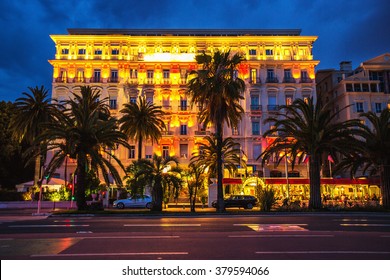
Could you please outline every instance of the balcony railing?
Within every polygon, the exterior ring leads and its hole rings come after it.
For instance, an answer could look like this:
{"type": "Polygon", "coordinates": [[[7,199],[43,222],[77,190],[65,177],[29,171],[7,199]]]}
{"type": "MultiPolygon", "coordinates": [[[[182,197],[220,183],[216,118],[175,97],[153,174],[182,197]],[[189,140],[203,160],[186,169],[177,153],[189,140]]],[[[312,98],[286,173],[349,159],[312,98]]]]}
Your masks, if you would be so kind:
{"type": "Polygon", "coordinates": [[[92,83],[100,83],[104,81],[99,77],[92,77],[91,80],[92,83]]]}
{"type": "Polygon", "coordinates": [[[172,131],[163,131],[161,132],[162,136],[173,136],[174,134],[174,132],[172,131]]]}
{"type": "Polygon", "coordinates": [[[253,111],[261,111],[262,109],[262,105],[250,105],[250,110],[253,111]]]}
{"type": "Polygon", "coordinates": [[[283,81],[283,83],[296,83],[296,80],[294,78],[290,77],[285,77],[283,81]]]}
{"type": "Polygon", "coordinates": [[[190,106],[179,106],[179,111],[188,111],[189,107],[190,106]]]}
{"type": "Polygon", "coordinates": [[[206,131],[200,130],[202,131],[195,131],[195,136],[204,136],[209,135],[212,133],[210,131],[206,131]]]}
{"type": "Polygon", "coordinates": [[[278,78],[274,77],[268,77],[267,76],[266,83],[278,83],[278,78]]]}
{"type": "Polygon", "coordinates": [[[303,83],[312,83],[313,80],[309,78],[301,78],[300,82],[303,83]]]}
{"type": "Polygon", "coordinates": [[[267,105],[267,110],[270,111],[278,111],[279,107],[279,105],[267,105]]]}
{"type": "Polygon", "coordinates": [[[258,76],[257,78],[253,78],[252,80],[252,77],[249,81],[250,84],[261,84],[261,80],[258,76]]]}
{"type": "Polygon", "coordinates": [[[67,78],[63,77],[57,77],[55,80],[55,82],[60,83],[66,83],[67,82],[67,78]]]}
{"type": "Polygon", "coordinates": [[[166,110],[172,110],[172,106],[168,105],[162,105],[162,108],[166,110]]]}
{"type": "Polygon", "coordinates": [[[108,80],[109,83],[118,83],[119,80],[118,77],[110,77],[108,80]]]}

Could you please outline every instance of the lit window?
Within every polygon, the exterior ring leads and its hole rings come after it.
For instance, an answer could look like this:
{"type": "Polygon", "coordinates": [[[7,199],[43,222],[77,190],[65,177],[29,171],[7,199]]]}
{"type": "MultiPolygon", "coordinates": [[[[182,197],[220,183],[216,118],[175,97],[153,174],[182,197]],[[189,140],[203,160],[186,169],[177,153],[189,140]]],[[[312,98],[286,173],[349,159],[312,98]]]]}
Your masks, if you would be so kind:
{"type": "Polygon", "coordinates": [[[292,104],[293,100],[292,102],[293,98],[292,96],[286,96],[286,104],[287,106],[292,105],[292,104]]]}
{"type": "Polygon", "coordinates": [[[257,76],[257,69],[251,69],[250,74],[251,83],[256,83],[258,82],[257,79],[258,81],[257,76]]]}
{"type": "Polygon", "coordinates": [[[180,144],[180,157],[186,159],[188,158],[188,144],[180,144]]]}

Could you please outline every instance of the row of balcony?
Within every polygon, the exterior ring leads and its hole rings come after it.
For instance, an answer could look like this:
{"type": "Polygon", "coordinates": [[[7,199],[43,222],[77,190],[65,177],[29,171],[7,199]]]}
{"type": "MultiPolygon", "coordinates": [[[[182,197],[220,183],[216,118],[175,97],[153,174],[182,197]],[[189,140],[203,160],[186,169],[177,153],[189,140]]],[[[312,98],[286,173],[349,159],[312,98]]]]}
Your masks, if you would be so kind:
{"type": "MultiPolygon", "coordinates": [[[[280,82],[283,83],[312,83],[313,81],[313,79],[307,78],[295,79],[291,77],[292,78],[285,78],[280,82]]],[[[279,79],[276,77],[268,77],[267,79],[266,77],[265,83],[279,83],[279,79]]],[[[251,84],[262,84],[262,82],[260,78],[253,78],[255,79],[250,79],[249,82],[251,84]]]]}
{"type": "MultiPolygon", "coordinates": [[[[170,79],[163,79],[159,80],[151,78],[147,78],[143,80],[139,81],[141,80],[134,78],[130,78],[126,81],[129,86],[148,85],[154,86],[155,85],[165,85],[169,86],[172,84],[186,85],[187,83],[187,78],[181,78],[176,82],[172,82],[172,80],[170,79]]],[[[117,77],[103,78],[99,77],[85,78],[74,78],[58,77],[54,79],[56,83],[117,83],[121,80],[117,77]]]]}
{"type": "MultiPolygon", "coordinates": [[[[211,134],[211,131],[207,131],[199,130],[194,132],[195,136],[206,136],[211,134]]],[[[162,136],[173,136],[176,134],[172,131],[162,131],[162,136]]],[[[180,135],[185,136],[187,135],[188,137],[188,133],[183,133],[185,132],[181,133],[180,134],[180,135]]]]}
{"type": "MultiPolygon", "coordinates": [[[[103,78],[98,77],[86,78],[73,78],[59,77],[55,79],[55,83],[117,83],[121,80],[117,77],[103,78]]],[[[126,81],[129,86],[138,86],[139,84],[148,85],[165,85],[169,86],[169,85],[173,84],[171,79],[164,79],[158,80],[151,78],[147,78],[142,81],[135,78],[131,78],[126,81]]],[[[281,83],[297,83],[298,80],[300,84],[301,83],[311,83],[314,81],[309,78],[304,78],[298,79],[290,78],[286,79],[285,77],[281,83]]],[[[260,77],[255,79],[250,79],[249,83],[253,85],[258,84],[262,84],[260,77]]],[[[174,84],[186,85],[188,80],[187,78],[181,78],[174,84]]],[[[278,78],[267,78],[265,83],[279,83],[278,78]]]]}
{"type": "MultiPolygon", "coordinates": [[[[65,60],[114,60],[137,61],[144,61],[143,55],[130,55],[126,54],[122,55],[112,54],[108,55],[96,54],[92,55],[80,54],[76,54],[71,55],[67,54],[59,54],[56,59],[65,60]]],[[[313,60],[313,56],[309,55],[299,56],[300,55],[292,56],[273,56],[275,55],[265,56],[249,55],[248,58],[249,61],[259,61],[264,60],[269,61],[275,60],[294,61],[313,60]]]]}

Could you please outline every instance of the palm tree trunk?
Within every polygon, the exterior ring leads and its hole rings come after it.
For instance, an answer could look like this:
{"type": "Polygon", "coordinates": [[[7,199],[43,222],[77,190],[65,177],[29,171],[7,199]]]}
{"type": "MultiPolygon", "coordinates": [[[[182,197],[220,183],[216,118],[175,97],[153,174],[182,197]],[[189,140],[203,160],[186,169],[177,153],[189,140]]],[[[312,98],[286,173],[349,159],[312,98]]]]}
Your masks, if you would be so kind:
{"type": "Polygon", "coordinates": [[[85,194],[86,174],[86,163],[84,158],[82,157],[78,157],[77,164],[77,180],[76,187],[77,185],[76,192],[76,198],[77,206],[78,210],[86,210],[87,206],[85,194]]]}
{"type": "Polygon", "coordinates": [[[223,185],[223,169],[222,148],[222,141],[223,143],[222,134],[222,123],[217,123],[216,128],[217,149],[217,195],[218,207],[217,211],[220,212],[224,212],[225,210],[224,202],[223,185]]]}
{"type": "Polygon", "coordinates": [[[380,185],[381,190],[382,202],[382,206],[386,209],[390,209],[390,165],[382,165],[380,168],[381,172],[380,173],[380,177],[381,187],[380,185]]]}
{"type": "Polygon", "coordinates": [[[162,183],[157,181],[154,184],[153,191],[152,189],[153,204],[152,211],[162,211],[163,193],[162,183]]]}
{"type": "Polygon", "coordinates": [[[138,159],[139,161],[142,157],[142,144],[143,140],[142,136],[139,136],[138,143],[138,159]]]}
{"type": "Polygon", "coordinates": [[[320,185],[321,185],[320,178],[320,164],[319,157],[316,155],[311,155],[309,161],[309,165],[310,193],[309,208],[312,209],[318,209],[322,208],[321,198],[320,185]]]}

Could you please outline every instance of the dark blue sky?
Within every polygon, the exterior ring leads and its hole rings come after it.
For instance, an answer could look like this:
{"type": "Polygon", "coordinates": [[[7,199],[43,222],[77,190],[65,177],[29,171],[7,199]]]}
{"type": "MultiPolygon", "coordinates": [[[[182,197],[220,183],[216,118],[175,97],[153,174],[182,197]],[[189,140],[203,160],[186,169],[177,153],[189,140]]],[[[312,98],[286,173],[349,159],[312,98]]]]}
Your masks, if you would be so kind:
{"type": "Polygon", "coordinates": [[[320,36],[314,45],[314,58],[321,61],[316,69],[337,68],[340,61],[351,60],[355,69],[361,62],[390,51],[390,1],[386,0],[274,0],[152,0],[145,1],[121,0],[15,0],[13,1],[0,1],[0,22],[2,37],[0,44],[0,99],[13,101],[20,96],[22,92],[28,91],[27,87],[45,85],[51,93],[51,82],[52,70],[48,60],[54,57],[54,45],[48,35],[53,34],[67,34],[67,28],[209,28],[243,29],[248,28],[269,29],[302,29],[302,35],[320,36]]]}

